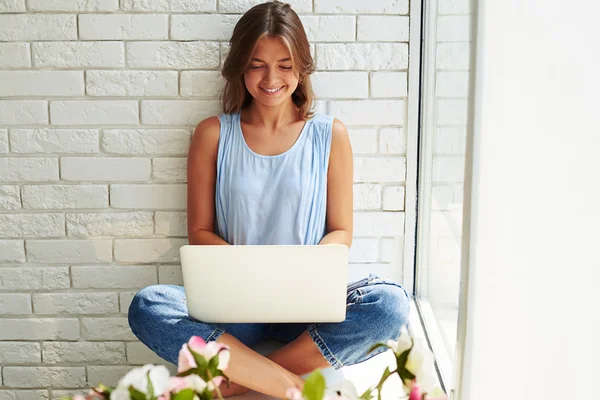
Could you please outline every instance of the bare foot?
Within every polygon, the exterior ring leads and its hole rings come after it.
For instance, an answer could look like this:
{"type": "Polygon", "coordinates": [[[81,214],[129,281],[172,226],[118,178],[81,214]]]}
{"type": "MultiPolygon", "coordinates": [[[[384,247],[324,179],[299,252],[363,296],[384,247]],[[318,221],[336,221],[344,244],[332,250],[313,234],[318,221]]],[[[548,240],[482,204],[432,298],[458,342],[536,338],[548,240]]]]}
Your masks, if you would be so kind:
{"type": "MultiPolygon", "coordinates": [[[[230,381],[230,386],[228,389],[226,381],[224,381],[220,384],[219,389],[221,393],[224,398],[233,396],[243,394],[249,391],[250,389],[230,381]]],[[[213,398],[219,398],[216,389],[213,393],[213,398]]]]}

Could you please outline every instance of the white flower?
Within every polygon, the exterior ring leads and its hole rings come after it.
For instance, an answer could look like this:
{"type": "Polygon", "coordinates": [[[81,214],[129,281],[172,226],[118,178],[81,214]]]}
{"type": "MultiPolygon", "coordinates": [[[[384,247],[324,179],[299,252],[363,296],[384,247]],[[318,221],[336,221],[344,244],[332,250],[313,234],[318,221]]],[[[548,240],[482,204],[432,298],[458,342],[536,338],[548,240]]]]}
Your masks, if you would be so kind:
{"type": "Polygon", "coordinates": [[[434,358],[432,353],[426,343],[421,339],[414,339],[415,342],[413,347],[409,354],[405,367],[408,370],[414,375],[417,382],[424,392],[429,393],[436,387],[436,376],[434,364],[434,358]]]}
{"type": "Polygon", "coordinates": [[[390,346],[396,355],[400,355],[411,347],[412,343],[411,337],[405,325],[401,329],[400,334],[396,341],[390,340],[387,341],[388,346],[390,346]]]}
{"type": "Polygon", "coordinates": [[[136,368],[128,372],[119,382],[116,388],[111,394],[111,400],[130,400],[129,387],[133,386],[137,390],[145,394],[148,394],[148,373],[154,390],[154,396],[160,396],[168,389],[170,374],[166,367],[162,365],[158,366],[155,366],[151,364],[147,364],[142,367],[136,368]]]}
{"type": "Polygon", "coordinates": [[[351,381],[345,379],[338,383],[327,389],[325,393],[325,398],[331,400],[339,400],[343,399],[348,400],[358,400],[359,396],[356,389],[354,385],[351,381]]]}

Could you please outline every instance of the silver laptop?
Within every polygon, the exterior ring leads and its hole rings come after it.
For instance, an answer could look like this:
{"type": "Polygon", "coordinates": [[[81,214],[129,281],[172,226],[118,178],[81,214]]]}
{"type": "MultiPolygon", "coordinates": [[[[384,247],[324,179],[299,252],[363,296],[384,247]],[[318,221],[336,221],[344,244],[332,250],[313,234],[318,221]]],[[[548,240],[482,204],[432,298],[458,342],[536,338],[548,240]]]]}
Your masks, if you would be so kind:
{"type": "Polygon", "coordinates": [[[208,323],[276,323],[340,322],[345,320],[348,276],[348,248],[344,245],[276,245],[253,246],[185,245],[180,248],[183,279],[189,316],[197,320],[208,323]]]}

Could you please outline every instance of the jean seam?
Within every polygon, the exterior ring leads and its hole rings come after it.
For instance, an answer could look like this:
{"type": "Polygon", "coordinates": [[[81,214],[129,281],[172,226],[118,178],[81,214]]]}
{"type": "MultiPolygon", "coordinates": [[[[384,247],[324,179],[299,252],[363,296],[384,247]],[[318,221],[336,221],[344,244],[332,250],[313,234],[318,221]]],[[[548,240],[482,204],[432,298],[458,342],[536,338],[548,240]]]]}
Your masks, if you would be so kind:
{"type": "Polygon", "coordinates": [[[308,328],[308,332],[317,346],[317,347],[328,362],[336,369],[342,368],[345,365],[339,360],[338,360],[322,338],[318,333],[315,324],[311,324],[308,328]]]}
{"type": "Polygon", "coordinates": [[[208,337],[206,340],[207,343],[214,337],[215,342],[224,332],[225,334],[225,330],[221,328],[216,328],[208,337]]]}

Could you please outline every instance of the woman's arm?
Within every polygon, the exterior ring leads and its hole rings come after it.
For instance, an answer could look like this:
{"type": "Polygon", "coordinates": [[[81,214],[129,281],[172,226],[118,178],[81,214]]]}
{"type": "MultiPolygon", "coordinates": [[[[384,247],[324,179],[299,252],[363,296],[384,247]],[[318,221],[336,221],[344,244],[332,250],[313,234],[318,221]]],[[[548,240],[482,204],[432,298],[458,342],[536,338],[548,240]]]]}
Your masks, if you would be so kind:
{"type": "Polygon", "coordinates": [[[345,126],[341,121],[334,119],[332,133],[332,139],[328,172],[326,223],[327,227],[327,233],[320,242],[319,245],[330,244],[343,244],[350,247],[352,242],[353,228],[353,161],[352,150],[347,130],[345,126]]]}
{"type": "Polygon", "coordinates": [[[187,167],[187,220],[189,245],[229,245],[226,241],[214,233],[216,165],[220,128],[220,123],[217,117],[212,117],[204,120],[197,126],[193,135],[188,156],[187,167]]]}

